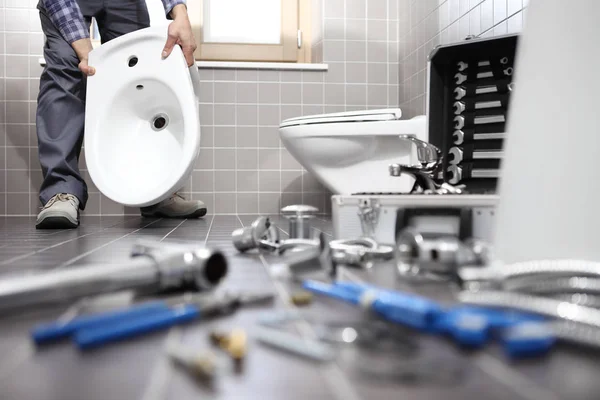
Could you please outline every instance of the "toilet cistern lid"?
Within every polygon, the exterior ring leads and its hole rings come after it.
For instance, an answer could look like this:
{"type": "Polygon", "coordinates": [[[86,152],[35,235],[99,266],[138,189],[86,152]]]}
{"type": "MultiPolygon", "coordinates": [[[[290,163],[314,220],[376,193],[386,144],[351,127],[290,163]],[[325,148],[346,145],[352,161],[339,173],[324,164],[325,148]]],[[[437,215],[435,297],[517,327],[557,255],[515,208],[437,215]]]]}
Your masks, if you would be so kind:
{"type": "Polygon", "coordinates": [[[340,123],[345,122],[365,122],[382,121],[397,120],[401,118],[402,114],[401,109],[397,108],[390,109],[384,109],[357,111],[344,112],[314,115],[291,118],[285,120],[280,124],[280,128],[299,125],[312,124],[340,123]]]}

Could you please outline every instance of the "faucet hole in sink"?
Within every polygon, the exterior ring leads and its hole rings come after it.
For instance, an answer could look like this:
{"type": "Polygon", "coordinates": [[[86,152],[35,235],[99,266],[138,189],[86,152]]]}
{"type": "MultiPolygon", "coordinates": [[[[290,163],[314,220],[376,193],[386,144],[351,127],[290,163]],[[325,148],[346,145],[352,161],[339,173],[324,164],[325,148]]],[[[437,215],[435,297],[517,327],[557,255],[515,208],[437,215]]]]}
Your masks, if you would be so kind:
{"type": "Polygon", "coordinates": [[[168,125],[169,121],[168,116],[164,114],[158,114],[153,118],[152,122],[152,126],[153,130],[158,131],[163,130],[168,125]]]}
{"type": "Polygon", "coordinates": [[[143,85],[137,85],[136,88],[137,90],[141,90],[145,88],[144,87],[143,85]]]}
{"type": "Polygon", "coordinates": [[[130,56],[128,60],[128,66],[130,67],[134,67],[138,62],[138,58],[135,56],[130,56]]]}

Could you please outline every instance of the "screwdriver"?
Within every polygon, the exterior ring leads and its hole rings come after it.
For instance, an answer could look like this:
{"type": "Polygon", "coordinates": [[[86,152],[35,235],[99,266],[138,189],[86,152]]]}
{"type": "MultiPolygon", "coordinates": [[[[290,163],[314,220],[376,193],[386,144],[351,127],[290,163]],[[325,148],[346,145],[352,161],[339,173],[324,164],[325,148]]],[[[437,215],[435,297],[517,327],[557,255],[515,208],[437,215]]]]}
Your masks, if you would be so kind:
{"type": "Polygon", "coordinates": [[[225,295],[199,304],[193,301],[151,314],[130,320],[123,320],[103,326],[96,325],[76,331],[73,338],[79,349],[87,349],[97,347],[110,342],[122,340],[170,327],[179,323],[188,322],[196,319],[232,313],[238,308],[245,304],[251,304],[271,301],[275,296],[271,293],[225,295]]]}

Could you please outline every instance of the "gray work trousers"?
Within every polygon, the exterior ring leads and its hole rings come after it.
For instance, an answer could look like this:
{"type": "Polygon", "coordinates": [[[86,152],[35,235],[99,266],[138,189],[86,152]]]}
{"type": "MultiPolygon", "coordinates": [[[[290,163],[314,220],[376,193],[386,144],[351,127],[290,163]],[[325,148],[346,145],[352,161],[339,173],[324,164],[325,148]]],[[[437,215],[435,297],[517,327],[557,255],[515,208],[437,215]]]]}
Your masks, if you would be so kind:
{"type": "MultiPolygon", "coordinates": [[[[42,205],[57,193],[68,193],[76,196],[80,202],[80,208],[84,210],[88,197],[87,186],[80,173],[78,164],[84,135],[86,78],[78,68],[79,60],[69,43],[65,40],[49,18],[40,2],[38,6],[43,32],[46,38],[44,49],[46,65],[41,75],[36,118],[39,160],[44,174],[39,196],[42,205]]],[[[106,42],[122,35],[149,26],[149,17],[145,0],[77,0],[87,24],[91,24],[91,17],[95,18],[98,25],[102,43],[106,42]]]]}

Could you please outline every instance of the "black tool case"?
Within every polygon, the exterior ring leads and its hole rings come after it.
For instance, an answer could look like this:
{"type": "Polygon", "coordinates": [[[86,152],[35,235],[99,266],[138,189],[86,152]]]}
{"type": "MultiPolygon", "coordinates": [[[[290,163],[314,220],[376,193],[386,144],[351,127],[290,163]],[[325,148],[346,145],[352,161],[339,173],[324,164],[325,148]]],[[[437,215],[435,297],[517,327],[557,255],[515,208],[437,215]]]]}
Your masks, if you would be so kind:
{"type": "Polygon", "coordinates": [[[519,35],[506,35],[492,38],[468,39],[462,42],[438,46],[429,54],[429,86],[427,103],[429,142],[440,148],[444,157],[443,165],[444,181],[453,184],[464,184],[470,193],[495,193],[503,153],[502,149],[506,131],[511,93],[515,88],[513,83],[515,58],[519,35]]]}

